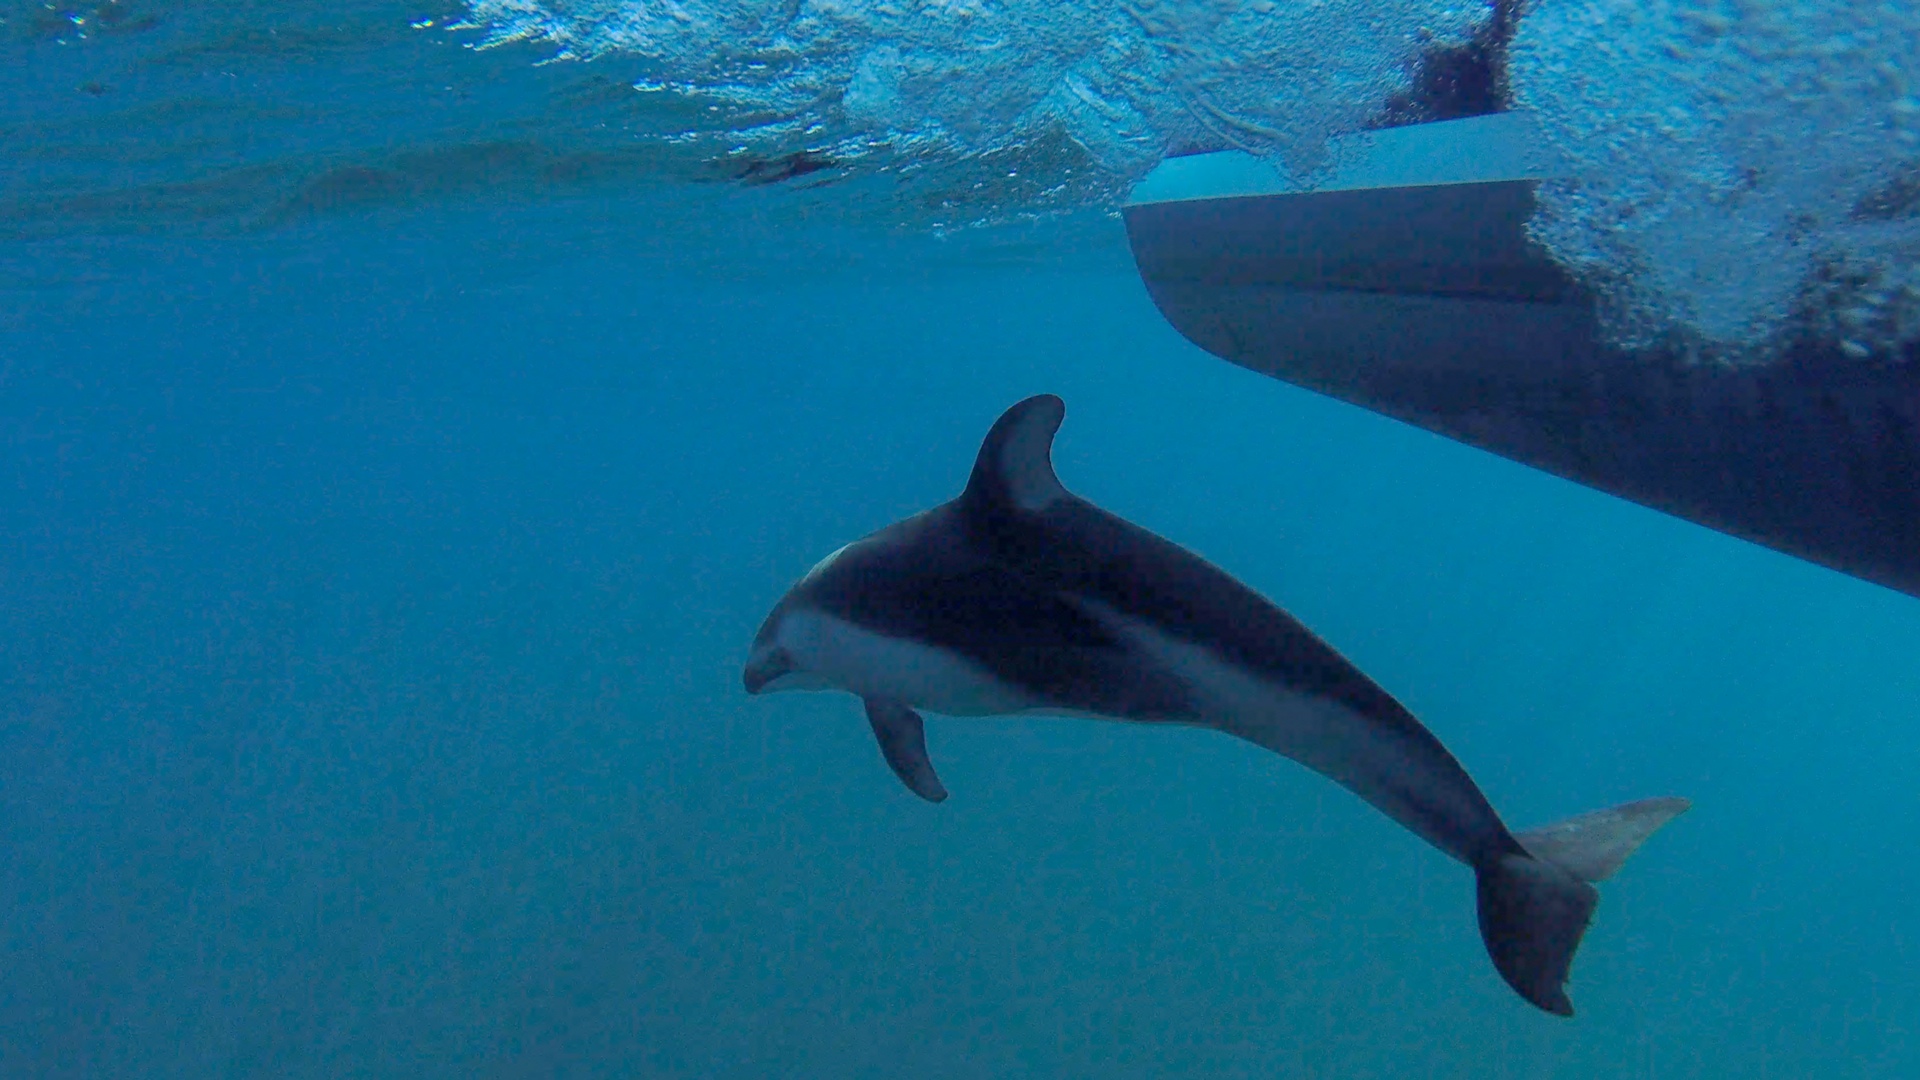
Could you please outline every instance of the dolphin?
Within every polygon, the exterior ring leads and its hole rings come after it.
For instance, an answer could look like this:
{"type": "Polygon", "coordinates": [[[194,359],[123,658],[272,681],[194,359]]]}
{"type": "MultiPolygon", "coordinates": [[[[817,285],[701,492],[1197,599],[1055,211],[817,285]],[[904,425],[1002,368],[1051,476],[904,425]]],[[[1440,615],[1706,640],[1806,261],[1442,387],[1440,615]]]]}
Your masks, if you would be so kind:
{"type": "Polygon", "coordinates": [[[1691,804],[1681,798],[1646,798],[1530,831],[1511,832],[1455,757],[1405,707],[1295,619],[1209,562],[1066,491],[1051,466],[1051,445],[1066,413],[1061,398],[1042,394],[1014,405],[991,427],[961,496],[845,546],[818,563],[778,602],[755,637],[743,677],[748,694],[833,688],[859,696],[886,762],[911,792],[934,803],[948,797],[928,755],[921,710],[956,716],[1045,713],[1209,727],[1273,751],[1324,774],[1475,873],[1480,930],[1494,966],[1519,996],[1548,1013],[1573,1015],[1564,982],[1599,897],[1593,883],[1608,878],[1645,839],[1691,804]]]}

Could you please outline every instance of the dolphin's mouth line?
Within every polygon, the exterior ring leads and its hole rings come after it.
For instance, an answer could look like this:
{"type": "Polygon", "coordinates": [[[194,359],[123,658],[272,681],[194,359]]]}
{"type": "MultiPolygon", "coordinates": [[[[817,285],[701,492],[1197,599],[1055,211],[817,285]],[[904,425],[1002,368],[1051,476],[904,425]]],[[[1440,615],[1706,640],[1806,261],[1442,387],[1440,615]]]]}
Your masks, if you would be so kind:
{"type": "Polygon", "coordinates": [[[742,679],[745,690],[750,695],[759,695],[773,682],[794,669],[791,655],[784,648],[775,648],[749,660],[743,671],[742,679]]]}

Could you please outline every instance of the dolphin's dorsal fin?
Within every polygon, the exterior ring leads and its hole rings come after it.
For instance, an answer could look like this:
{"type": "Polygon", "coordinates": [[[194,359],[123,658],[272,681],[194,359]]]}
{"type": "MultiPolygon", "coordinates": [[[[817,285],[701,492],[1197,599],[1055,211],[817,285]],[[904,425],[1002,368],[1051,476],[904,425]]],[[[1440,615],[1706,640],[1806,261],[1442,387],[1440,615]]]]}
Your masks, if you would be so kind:
{"type": "Polygon", "coordinates": [[[964,498],[970,502],[1009,507],[1028,512],[1038,512],[1069,495],[1054,473],[1050,458],[1051,443],[1064,418],[1065,407],[1061,398],[1050,394],[1031,397],[1009,408],[991,428],[981,447],[964,498]]]}

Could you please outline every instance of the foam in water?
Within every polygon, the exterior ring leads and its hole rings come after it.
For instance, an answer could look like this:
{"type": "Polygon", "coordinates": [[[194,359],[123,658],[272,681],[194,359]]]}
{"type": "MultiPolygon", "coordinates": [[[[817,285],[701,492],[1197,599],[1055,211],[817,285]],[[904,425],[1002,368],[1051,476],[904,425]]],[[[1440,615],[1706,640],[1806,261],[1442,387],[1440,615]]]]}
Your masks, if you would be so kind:
{"type": "MultiPolygon", "coordinates": [[[[495,42],[530,40],[554,45],[558,59],[643,58],[657,73],[640,87],[683,96],[731,115],[721,132],[740,153],[816,150],[839,162],[939,178],[935,224],[1114,202],[1163,156],[1184,146],[1239,147],[1276,159],[1288,174],[1308,182],[1326,163],[1327,140],[1376,120],[1424,51],[1465,40],[1491,14],[1488,4],[1431,2],[1209,3],[1184,0],[1121,2],[820,0],[471,0],[472,19],[495,42]],[[981,175],[954,185],[970,165],[981,175]]],[[[1679,338],[1709,354],[1754,359],[1798,327],[1829,335],[1863,358],[1920,336],[1920,85],[1920,7],[1848,0],[1542,0],[1521,18],[1509,61],[1515,103],[1539,111],[1548,137],[1574,167],[1572,180],[1546,187],[1534,233],[1560,261],[1603,291],[1615,335],[1629,346],[1679,338]]]]}
{"type": "MultiPolygon", "coordinates": [[[[795,181],[751,204],[791,204],[790,216],[900,225],[916,233],[1116,207],[1158,159],[1185,149],[1242,147],[1282,165],[1284,187],[1329,178],[1329,140],[1390,117],[1418,62],[1489,27],[1487,2],[1092,0],[1086,3],[868,0],[470,0],[455,26],[440,8],[398,14],[377,0],[267,0],[222,12],[123,0],[52,7],[26,2],[0,12],[0,146],[12,167],[0,179],[0,233],[46,235],[86,228],[257,229],[329,213],[481,197],[645,191],[795,181]],[[131,157],[119,149],[131,132],[150,150],[131,157]],[[476,54],[458,45],[532,43],[476,54]]],[[[1884,356],[1920,338],[1920,5],[1822,0],[1537,0],[1520,16],[1505,80],[1575,172],[1547,189],[1534,231],[1558,259],[1603,292],[1616,334],[1631,345],[1671,338],[1740,361],[1766,357],[1789,334],[1808,329],[1860,357],[1884,356]]]]}
{"type": "Polygon", "coordinates": [[[1644,344],[1675,331],[1717,353],[1761,353],[1801,314],[1862,358],[1920,334],[1920,98],[1920,6],[1852,0],[1690,0],[1655,5],[1629,0],[1545,0],[1520,23],[1509,67],[1517,103],[1538,111],[1549,138],[1574,165],[1575,181],[1546,187],[1533,232],[1559,260],[1603,288],[1615,330],[1628,344],[1644,344]]]}
{"type": "Polygon", "coordinates": [[[615,54],[648,58],[659,70],[649,87],[759,111],[759,121],[735,133],[751,140],[806,134],[818,147],[847,158],[877,146],[965,158],[1002,154],[1061,134],[1086,152],[1096,169],[1123,182],[1094,193],[1111,201],[1172,148],[1189,143],[1236,146],[1278,155],[1294,170],[1317,166],[1328,136],[1358,128],[1391,94],[1404,89],[1415,58],[1432,45],[1462,41],[1488,13],[1483,5],[1440,2],[1217,3],[1176,0],[1061,4],[1050,0],[961,0],[918,4],[885,0],[734,1],[472,0],[473,21],[490,29],[492,41],[537,40],[557,45],[559,58],[586,59],[615,54]]]}

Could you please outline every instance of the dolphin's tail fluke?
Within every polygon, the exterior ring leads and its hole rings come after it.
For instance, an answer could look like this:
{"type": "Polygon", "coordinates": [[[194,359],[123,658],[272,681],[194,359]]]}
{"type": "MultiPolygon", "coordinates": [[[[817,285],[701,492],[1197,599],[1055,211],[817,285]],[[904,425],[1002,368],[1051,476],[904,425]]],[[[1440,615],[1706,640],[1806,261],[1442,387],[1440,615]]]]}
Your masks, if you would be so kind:
{"type": "Polygon", "coordinates": [[[1589,813],[1515,836],[1527,852],[1509,854],[1477,869],[1479,923],[1487,949],[1497,969],[1513,989],[1539,1008],[1566,1017],[1574,1012],[1564,989],[1570,965],[1599,898],[1592,884],[1610,877],[1649,836],[1691,805],[1682,797],[1643,800],[1589,813]]]}

